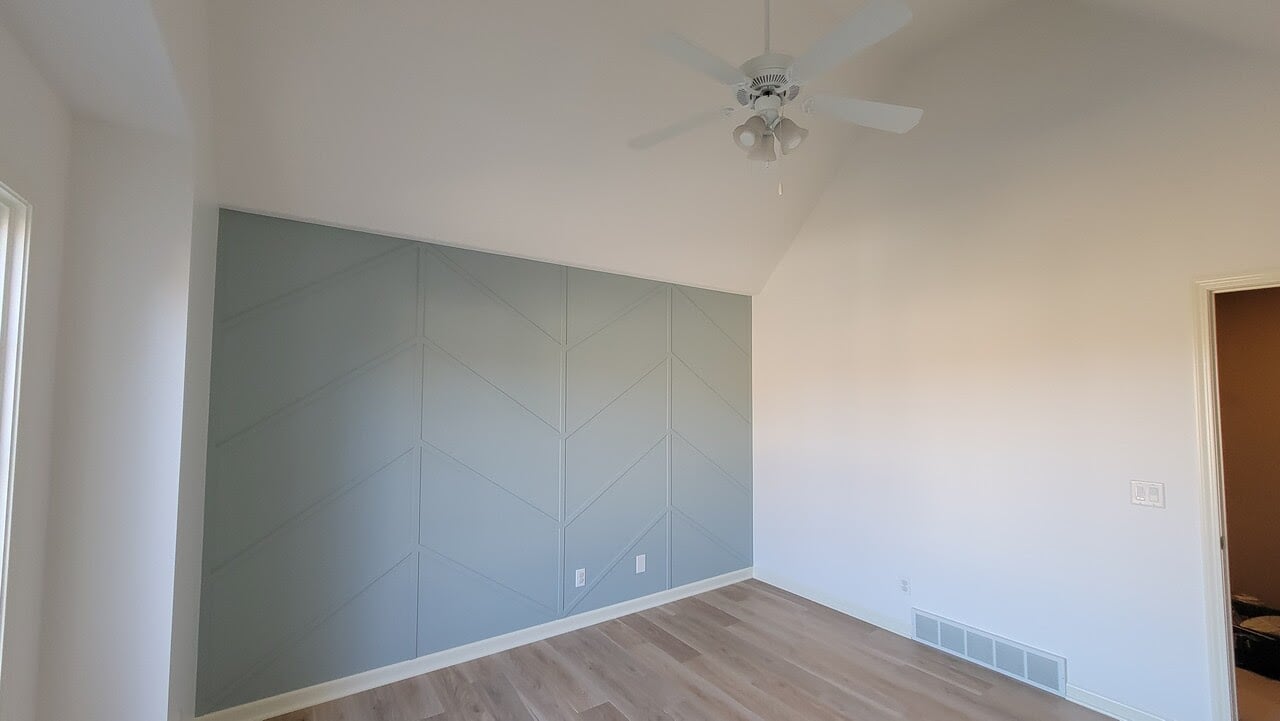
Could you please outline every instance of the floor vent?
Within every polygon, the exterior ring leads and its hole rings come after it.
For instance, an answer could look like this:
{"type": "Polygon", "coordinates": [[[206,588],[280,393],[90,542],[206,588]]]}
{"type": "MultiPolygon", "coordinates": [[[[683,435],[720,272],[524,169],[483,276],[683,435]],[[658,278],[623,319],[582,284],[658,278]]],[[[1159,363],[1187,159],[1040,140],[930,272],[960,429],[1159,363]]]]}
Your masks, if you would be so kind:
{"type": "Polygon", "coordinates": [[[1066,672],[1065,659],[913,608],[913,635],[916,640],[977,664],[1059,695],[1065,694],[1066,672]]]}

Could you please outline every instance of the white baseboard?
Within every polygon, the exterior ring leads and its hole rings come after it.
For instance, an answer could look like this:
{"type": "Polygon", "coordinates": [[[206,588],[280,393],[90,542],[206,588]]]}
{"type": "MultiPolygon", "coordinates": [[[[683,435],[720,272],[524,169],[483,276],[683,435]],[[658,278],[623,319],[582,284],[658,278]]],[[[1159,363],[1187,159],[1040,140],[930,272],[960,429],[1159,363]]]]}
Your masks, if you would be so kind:
{"type": "Polygon", "coordinates": [[[1165,721],[1159,717],[1067,683],[1065,696],[1068,700],[1100,713],[1122,721],[1165,721]]]}
{"type": "MultiPolygon", "coordinates": [[[[847,615],[908,638],[913,637],[909,621],[897,619],[859,607],[792,580],[774,571],[757,567],[754,572],[754,578],[847,615]]],[[[1165,721],[1156,716],[1067,683],[1065,697],[1072,702],[1121,721],[1165,721]]]]}
{"type": "MultiPolygon", "coordinates": [[[[750,578],[754,578],[875,626],[909,638],[911,633],[910,623],[855,606],[769,570],[748,568],[489,639],[286,693],[197,717],[196,721],[260,721],[489,655],[532,643],[736,583],[750,578]]],[[[1156,716],[1078,687],[1068,684],[1065,695],[1068,700],[1121,721],[1164,721],[1156,716]]]]}
{"type": "Polygon", "coordinates": [[[621,617],[752,578],[752,568],[747,568],[650,595],[447,650],[286,693],[197,717],[196,721],[260,721],[469,661],[621,617]]]}
{"type": "Polygon", "coordinates": [[[796,582],[785,575],[772,570],[756,568],[754,578],[852,617],[902,636],[911,638],[910,622],[905,619],[897,619],[856,606],[801,583],[796,582]]]}

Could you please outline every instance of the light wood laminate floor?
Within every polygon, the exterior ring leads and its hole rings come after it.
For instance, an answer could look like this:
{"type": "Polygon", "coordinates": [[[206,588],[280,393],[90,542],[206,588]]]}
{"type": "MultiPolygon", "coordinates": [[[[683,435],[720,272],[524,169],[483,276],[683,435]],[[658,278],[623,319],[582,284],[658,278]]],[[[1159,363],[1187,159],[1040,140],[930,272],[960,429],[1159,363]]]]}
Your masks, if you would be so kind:
{"type": "Polygon", "coordinates": [[[1102,721],[1106,718],[1062,699],[938,652],[758,581],[752,580],[280,717],[272,721],[688,721],[1102,721]]]}

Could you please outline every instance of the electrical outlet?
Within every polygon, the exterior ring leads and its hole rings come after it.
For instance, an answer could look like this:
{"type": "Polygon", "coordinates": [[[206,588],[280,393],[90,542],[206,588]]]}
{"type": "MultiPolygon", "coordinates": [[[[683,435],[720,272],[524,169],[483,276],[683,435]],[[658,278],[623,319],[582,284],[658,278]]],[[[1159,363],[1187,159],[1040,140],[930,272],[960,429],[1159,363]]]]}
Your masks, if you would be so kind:
{"type": "Polygon", "coordinates": [[[910,579],[905,579],[900,579],[900,588],[902,593],[910,595],[911,591],[911,583],[910,579]]]}
{"type": "Polygon", "coordinates": [[[640,554],[635,557],[635,574],[641,574],[646,572],[646,564],[647,558],[646,554],[640,554]]]}
{"type": "Polygon", "coordinates": [[[586,569],[577,569],[575,572],[575,587],[581,588],[585,586],[586,582],[586,569]]]}
{"type": "Polygon", "coordinates": [[[1131,481],[1131,503],[1135,505],[1158,508],[1165,508],[1165,484],[1156,482],[1131,481]]]}

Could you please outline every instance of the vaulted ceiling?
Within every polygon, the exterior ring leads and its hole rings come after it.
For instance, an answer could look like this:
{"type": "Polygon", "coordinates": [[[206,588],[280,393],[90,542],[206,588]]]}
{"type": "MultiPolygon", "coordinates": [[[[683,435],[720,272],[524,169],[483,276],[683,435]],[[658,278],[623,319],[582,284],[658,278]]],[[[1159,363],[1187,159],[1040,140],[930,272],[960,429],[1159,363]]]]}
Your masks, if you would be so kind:
{"type": "Polygon", "coordinates": [[[1087,0],[1101,6],[1142,15],[1154,19],[1161,19],[1195,29],[1226,43],[1271,56],[1280,57],[1280,4],[1274,0],[1087,0]]]}
{"type": "MultiPolygon", "coordinates": [[[[763,0],[543,0],[539,2],[447,0],[210,0],[219,197],[227,206],[750,294],[761,288],[840,164],[852,158],[860,131],[801,114],[797,119],[813,131],[802,151],[768,172],[746,161],[728,138],[735,121],[727,119],[646,152],[628,150],[625,140],[684,116],[732,103],[727,90],[648,50],[646,37],[658,30],[675,30],[736,63],[760,52],[763,44],[763,0]]],[[[167,132],[186,123],[153,9],[155,0],[0,0],[0,13],[76,111],[129,125],[167,132]]],[[[1263,53],[1280,53],[1280,2],[1262,0],[908,0],[917,18],[907,29],[867,52],[813,88],[913,104],[893,87],[896,71],[1010,2],[1078,2],[1198,29],[1207,38],[1263,53]]],[[[774,48],[791,54],[806,48],[837,20],[857,10],[863,0],[774,0],[774,48]]]]}
{"type": "MultiPolygon", "coordinates": [[[[676,30],[736,64],[763,51],[763,1],[711,0],[486,2],[378,0],[219,0],[212,7],[220,192],[228,205],[524,256],[740,292],[761,288],[860,131],[801,114],[795,118],[813,132],[803,149],[768,171],[746,160],[729,138],[742,113],[645,152],[628,149],[627,139],[694,113],[734,104],[729,90],[649,50],[647,37],[663,29],[676,30]]],[[[883,87],[887,70],[1003,0],[912,0],[918,21],[825,80],[819,88],[911,104],[883,87]]],[[[773,48],[797,54],[862,3],[858,0],[775,0],[773,48]]]]}
{"type": "Polygon", "coordinates": [[[55,86],[75,112],[125,126],[176,135],[188,123],[164,39],[155,16],[152,0],[0,0],[0,19],[18,36],[48,82],[55,86]]]}

